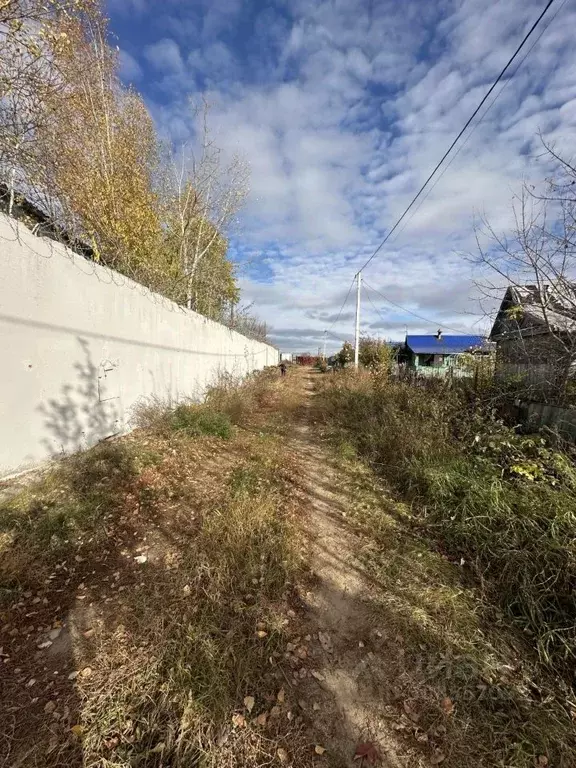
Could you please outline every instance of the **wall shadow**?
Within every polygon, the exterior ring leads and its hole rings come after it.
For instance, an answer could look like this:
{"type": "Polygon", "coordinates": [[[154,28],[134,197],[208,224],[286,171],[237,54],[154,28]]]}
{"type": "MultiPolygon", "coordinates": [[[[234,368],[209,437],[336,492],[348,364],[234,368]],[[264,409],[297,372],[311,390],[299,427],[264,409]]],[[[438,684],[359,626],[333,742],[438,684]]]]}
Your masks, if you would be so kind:
{"type": "Polygon", "coordinates": [[[37,408],[44,418],[44,428],[51,438],[43,438],[42,444],[51,456],[67,455],[92,446],[101,440],[119,433],[122,429],[119,396],[113,397],[113,392],[100,392],[100,383],[105,381],[107,371],[106,360],[95,363],[92,358],[88,341],[78,336],[77,341],[81,350],[82,360],[74,363],[76,377],[74,382],[62,385],[59,398],[51,398],[37,408]],[[102,394],[109,399],[102,399],[102,394]]]}

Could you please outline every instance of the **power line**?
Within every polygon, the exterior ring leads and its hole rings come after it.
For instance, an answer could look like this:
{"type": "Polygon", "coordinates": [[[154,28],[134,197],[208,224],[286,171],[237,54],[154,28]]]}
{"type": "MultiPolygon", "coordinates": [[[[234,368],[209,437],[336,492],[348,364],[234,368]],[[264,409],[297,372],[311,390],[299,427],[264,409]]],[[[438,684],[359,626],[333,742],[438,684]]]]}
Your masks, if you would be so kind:
{"type": "Polygon", "coordinates": [[[427,199],[469,141],[488,113],[498,99],[511,82],[537,44],[561,11],[568,0],[564,0],[547,24],[534,41],[510,76],[506,81],[501,89],[494,97],[480,118],[466,137],[463,142],[427,192],[409,218],[397,234],[393,241],[395,242],[412,220],[423,204],[427,199]]]}
{"type": "Polygon", "coordinates": [[[330,335],[335,339],[341,342],[345,342],[346,340],[343,336],[339,336],[339,335],[334,333],[330,331],[326,331],[326,333],[330,335]]]}
{"type": "Polygon", "coordinates": [[[359,271],[363,271],[368,266],[395,231],[427,187],[450,153],[481,109],[518,55],[541,21],[555,0],[548,0],[547,4],[520,43],[513,54],[495,80],[442,157],[436,165],[407,207],[379,245],[360,269],[359,271]]]}
{"type": "MultiPolygon", "coordinates": [[[[386,323],[387,322],[384,316],[376,306],[372,300],[368,292],[366,295],[371,305],[376,312],[384,323],[386,323]]],[[[366,284],[364,281],[364,286],[368,287],[366,284]]]]}
{"type": "Polygon", "coordinates": [[[331,330],[338,321],[347,302],[353,287],[356,275],[354,276],[350,284],[348,291],[336,318],[331,325],[327,332],[330,333],[331,330]]]}
{"type": "Polygon", "coordinates": [[[404,312],[413,316],[427,323],[445,328],[456,332],[462,334],[462,330],[456,329],[436,320],[429,319],[411,311],[393,301],[372,286],[368,284],[364,280],[364,285],[378,295],[386,302],[400,309],[404,312]]]}

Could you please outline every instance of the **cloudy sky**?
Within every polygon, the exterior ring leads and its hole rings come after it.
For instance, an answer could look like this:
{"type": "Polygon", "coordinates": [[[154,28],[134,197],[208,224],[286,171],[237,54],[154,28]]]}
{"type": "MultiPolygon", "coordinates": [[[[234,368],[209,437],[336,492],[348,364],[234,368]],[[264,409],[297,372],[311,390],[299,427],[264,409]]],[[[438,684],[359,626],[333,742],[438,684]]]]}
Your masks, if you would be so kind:
{"type": "MultiPolygon", "coordinates": [[[[211,123],[218,142],[228,153],[241,152],[251,164],[250,198],[232,238],[231,255],[240,262],[244,300],[253,300],[259,314],[269,323],[273,340],[285,351],[317,350],[326,328],[331,328],[329,350],[353,337],[353,290],[338,321],[333,326],[354,274],[385,235],[453,139],[544,6],[544,0],[163,0],[108,0],[108,11],[121,53],[122,77],[142,92],[162,131],[178,143],[195,135],[188,102],[205,94],[212,105],[211,123]]],[[[570,155],[576,130],[576,2],[556,0],[534,38],[537,42],[512,79],[503,81],[501,94],[426,199],[392,237],[364,274],[368,287],[363,298],[363,331],[400,340],[405,332],[432,333],[439,327],[481,333],[489,325],[477,301],[476,270],[467,254],[474,254],[474,219],[486,215],[498,231],[511,226],[510,202],[523,180],[536,181],[543,176],[539,131],[570,155]],[[375,290],[426,320],[421,320],[384,301],[375,290]]]]}

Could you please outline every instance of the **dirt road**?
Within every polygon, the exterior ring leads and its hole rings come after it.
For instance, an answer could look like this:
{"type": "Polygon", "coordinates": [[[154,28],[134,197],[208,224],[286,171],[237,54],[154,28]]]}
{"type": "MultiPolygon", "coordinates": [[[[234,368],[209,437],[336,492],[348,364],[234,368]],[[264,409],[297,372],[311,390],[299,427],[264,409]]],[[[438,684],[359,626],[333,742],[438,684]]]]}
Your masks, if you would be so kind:
{"type": "Polygon", "coordinates": [[[317,742],[328,750],[332,765],[359,765],[353,758],[358,744],[373,744],[381,765],[393,767],[430,765],[428,761],[398,736],[403,729],[398,708],[392,704],[396,666],[390,664],[390,642],[395,643],[394,658],[401,649],[402,638],[392,639],[373,611],[377,589],[361,567],[357,556],[364,543],[346,518],[351,505],[351,487],[346,487],[341,465],[317,436],[311,406],[315,373],[302,375],[303,407],[300,418],[294,425],[289,444],[302,469],[302,486],[309,503],[309,512],[303,523],[308,544],[312,583],[303,597],[307,608],[301,634],[311,634],[317,643],[319,655],[316,677],[308,677],[300,686],[299,699],[310,710],[317,742]]]}

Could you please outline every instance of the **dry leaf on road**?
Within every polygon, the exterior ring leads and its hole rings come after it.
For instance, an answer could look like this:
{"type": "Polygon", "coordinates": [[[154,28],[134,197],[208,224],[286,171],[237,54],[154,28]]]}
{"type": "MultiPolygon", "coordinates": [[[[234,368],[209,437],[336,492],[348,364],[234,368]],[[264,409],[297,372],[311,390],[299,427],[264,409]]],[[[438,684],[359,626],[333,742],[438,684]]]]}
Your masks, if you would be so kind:
{"type": "Polygon", "coordinates": [[[245,706],[250,714],[255,704],[255,700],[253,696],[248,696],[244,698],[243,702],[245,706]]]}
{"type": "Polygon", "coordinates": [[[234,726],[239,727],[245,727],[246,723],[245,719],[243,715],[239,713],[235,713],[232,717],[232,722],[234,726]]]}
{"type": "Polygon", "coordinates": [[[323,755],[326,751],[326,749],[320,745],[315,745],[315,753],[319,755],[323,755]]]}
{"type": "Polygon", "coordinates": [[[287,763],[289,758],[288,755],[287,751],[283,748],[279,747],[277,751],[277,755],[279,760],[283,763],[287,763]]]}
{"type": "Polygon", "coordinates": [[[374,764],[381,758],[375,746],[372,742],[368,742],[364,743],[358,743],[353,759],[362,761],[366,760],[367,763],[374,764]]]}
{"type": "Polygon", "coordinates": [[[318,632],[318,638],[321,645],[324,651],[328,653],[333,653],[333,647],[332,642],[330,636],[326,633],[318,632]]]}
{"type": "Polygon", "coordinates": [[[418,722],[420,715],[412,706],[409,702],[405,701],[403,703],[403,708],[405,712],[408,716],[414,723],[418,722]]]}
{"type": "Polygon", "coordinates": [[[442,705],[441,703],[442,708],[446,715],[451,715],[453,712],[455,707],[453,702],[450,697],[445,697],[442,701],[442,705]]]}
{"type": "Polygon", "coordinates": [[[281,688],[277,695],[277,700],[280,704],[284,703],[285,699],[285,693],[284,688],[281,688]]]}

